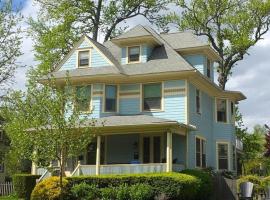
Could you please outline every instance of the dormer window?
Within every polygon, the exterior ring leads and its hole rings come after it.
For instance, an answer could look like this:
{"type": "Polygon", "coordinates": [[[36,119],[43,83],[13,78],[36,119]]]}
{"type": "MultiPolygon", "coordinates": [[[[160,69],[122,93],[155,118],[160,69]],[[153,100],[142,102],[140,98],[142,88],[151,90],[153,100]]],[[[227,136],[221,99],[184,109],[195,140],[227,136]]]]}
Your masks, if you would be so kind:
{"type": "Polygon", "coordinates": [[[128,47],[128,63],[130,63],[139,62],[140,60],[140,46],[131,46],[133,47],[128,47]]]}
{"type": "Polygon", "coordinates": [[[78,67],[81,68],[87,67],[91,66],[89,64],[90,51],[89,50],[85,50],[83,51],[79,51],[78,54],[78,67]]]}

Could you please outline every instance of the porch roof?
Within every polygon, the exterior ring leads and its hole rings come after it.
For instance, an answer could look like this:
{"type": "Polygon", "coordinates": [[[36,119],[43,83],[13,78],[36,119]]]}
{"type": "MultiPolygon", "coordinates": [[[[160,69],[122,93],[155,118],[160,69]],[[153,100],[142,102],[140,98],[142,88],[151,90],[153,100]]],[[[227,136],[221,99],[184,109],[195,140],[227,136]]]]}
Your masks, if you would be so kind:
{"type": "Polygon", "coordinates": [[[145,131],[158,130],[165,130],[172,129],[176,131],[179,130],[196,130],[196,127],[192,125],[189,125],[172,120],[161,118],[156,117],[148,115],[130,115],[128,116],[114,116],[102,117],[97,119],[91,120],[85,122],[85,126],[93,126],[97,128],[99,128],[104,131],[106,131],[102,133],[110,133],[120,131],[126,132],[124,131],[126,130],[130,132],[132,127],[132,131],[140,130],[141,129],[145,131]]]}

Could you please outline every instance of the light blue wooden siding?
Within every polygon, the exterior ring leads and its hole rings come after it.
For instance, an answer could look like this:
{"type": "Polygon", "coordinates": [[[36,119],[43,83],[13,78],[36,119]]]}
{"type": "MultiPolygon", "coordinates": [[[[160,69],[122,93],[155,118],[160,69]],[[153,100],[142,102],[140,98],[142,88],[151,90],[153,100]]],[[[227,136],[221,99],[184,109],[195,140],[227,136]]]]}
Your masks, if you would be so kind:
{"type": "Polygon", "coordinates": [[[170,88],[180,87],[184,88],[185,86],[185,81],[183,80],[173,80],[171,81],[165,81],[164,83],[164,87],[165,89],[170,88]]]}
{"type": "Polygon", "coordinates": [[[196,88],[191,84],[189,84],[189,123],[196,126],[197,127],[197,131],[191,131],[188,136],[188,140],[189,144],[188,146],[189,158],[189,167],[194,168],[196,164],[195,161],[196,161],[195,154],[195,139],[196,135],[199,136],[204,137],[206,140],[206,158],[207,166],[214,166],[214,159],[212,155],[214,150],[213,143],[213,130],[212,126],[213,120],[213,98],[209,96],[209,95],[202,91],[201,92],[201,115],[197,114],[196,111],[196,106],[195,102],[196,96],[196,88]]]}
{"type": "MultiPolygon", "coordinates": [[[[111,65],[105,57],[97,50],[92,46],[90,44],[87,40],[84,40],[80,45],[78,48],[79,49],[86,48],[90,48],[92,49],[91,58],[91,67],[98,67],[107,66],[111,65]]],[[[62,66],[60,69],[61,70],[69,70],[76,69],[77,65],[77,51],[74,51],[73,53],[66,61],[62,66]]]]}
{"type": "Polygon", "coordinates": [[[97,67],[108,66],[112,65],[108,62],[109,61],[105,59],[103,55],[102,55],[95,49],[92,50],[91,63],[91,67],[97,67]]]}
{"type": "Polygon", "coordinates": [[[150,54],[151,56],[152,51],[152,47],[149,45],[142,45],[141,48],[142,52],[141,53],[141,62],[144,63],[148,61],[150,54]]]}
{"type": "Polygon", "coordinates": [[[173,134],[172,141],[172,148],[173,160],[176,159],[177,159],[175,164],[185,164],[186,162],[186,137],[181,135],[173,134]]]}
{"type": "Polygon", "coordinates": [[[134,93],[137,95],[121,96],[120,95],[119,104],[119,111],[120,115],[130,115],[139,114],[140,112],[140,84],[122,84],[124,85],[120,85],[119,90],[120,94],[124,93],[127,94],[131,93],[135,94],[134,93]]]}
{"type": "MultiPolygon", "coordinates": [[[[134,159],[134,154],[135,152],[139,153],[139,149],[136,150],[134,148],[134,143],[140,144],[139,143],[139,135],[137,134],[130,134],[128,135],[115,135],[107,136],[107,164],[130,164],[134,159]]],[[[139,148],[139,144],[138,147],[139,148]]]]}
{"type": "Polygon", "coordinates": [[[196,87],[189,83],[189,116],[190,124],[195,125],[198,130],[189,132],[188,139],[188,153],[189,167],[194,168],[196,164],[195,153],[195,139],[196,135],[206,138],[206,148],[207,166],[217,167],[216,158],[216,141],[222,141],[228,142],[231,144],[235,144],[235,132],[233,124],[231,123],[226,124],[222,123],[217,123],[215,117],[215,99],[204,92],[202,92],[201,99],[201,115],[196,113],[196,106],[195,102],[196,94],[196,87]]]}
{"type": "Polygon", "coordinates": [[[206,72],[205,67],[205,56],[201,55],[188,55],[184,56],[184,57],[187,62],[188,62],[200,72],[203,74],[207,74],[204,72],[206,72]]]}

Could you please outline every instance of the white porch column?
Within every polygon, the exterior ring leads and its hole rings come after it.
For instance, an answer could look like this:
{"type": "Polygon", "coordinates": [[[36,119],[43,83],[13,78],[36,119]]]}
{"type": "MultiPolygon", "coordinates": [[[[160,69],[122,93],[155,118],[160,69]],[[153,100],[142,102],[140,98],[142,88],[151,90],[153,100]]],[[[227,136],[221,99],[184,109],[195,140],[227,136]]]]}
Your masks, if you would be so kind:
{"type": "Polygon", "coordinates": [[[101,136],[97,136],[97,141],[96,156],[96,175],[99,175],[100,173],[100,152],[101,140],[101,136]]]}
{"type": "Polygon", "coordinates": [[[166,172],[171,172],[172,170],[172,134],[171,132],[167,132],[167,141],[166,156],[166,172]]]}
{"type": "Polygon", "coordinates": [[[32,161],[31,174],[33,175],[37,175],[37,168],[36,164],[32,161]]]}

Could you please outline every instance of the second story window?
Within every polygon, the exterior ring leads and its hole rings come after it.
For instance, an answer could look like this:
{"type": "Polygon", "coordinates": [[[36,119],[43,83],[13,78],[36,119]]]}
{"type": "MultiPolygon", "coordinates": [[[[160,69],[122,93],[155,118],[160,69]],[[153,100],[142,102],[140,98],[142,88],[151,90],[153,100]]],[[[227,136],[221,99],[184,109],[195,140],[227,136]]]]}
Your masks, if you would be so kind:
{"type": "Polygon", "coordinates": [[[146,111],[157,110],[161,110],[162,108],[162,84],[160,83],[153,83],[149,84],[144,84],[143,87],[143,110],[146,111]]]}
{"type": "Polygon", "coordinates": [[[86,51],[79,51],[78,54],[78,65],[79,69],[81,66],[81,68],[85,67],[89,67],[90,66],[89,63],[90,51],[88,50],[84,50],[86,51]]]}
{"type": "Polygon", "coordinates": [[[91,85],[86,85],[88,86],[76,86],[76,101],[75,106],[76,104],[76,109],[81,112],[88,112],[90,111],[91,97],[91,85]]]}
{"type": "Polygon", "coordinates": [[[141,61],[140,60],[140,46],[134,46],[132,47],[128,47],[128,63],[137,62],[141,61]]]}
{"type": "Polygon", "coordinates": [[[197,114],[201,114],[201,94],[200,90],[196,89],[196,112],[197,114]]]}
{"type": "Polygon", "coordinates": [[[115,85],[105,85],[105,112],[116,112],[117,110],[117,86],[115,85]]]}
{"type": "Polygon", "coordinates": [[[206,166],[206,141],[203,139],[196,137],[196,166],[198,167],[205,168],[206,166]]]}
{"type": "Polygon", "coordinates": [[[210,78],[211,78],[211,62],[208,58],[207,60],[207,77],[210,78]]]}
{"type": "Polygon", "coordinates": [[[226,123],[227,121],[227,103],[226,99],[217,99],[216,102],[216,106],[217,112],[216,110],[217,114],[216,114],[217,116],[217,120],[218,122],[222,122],[226,123]]]}

